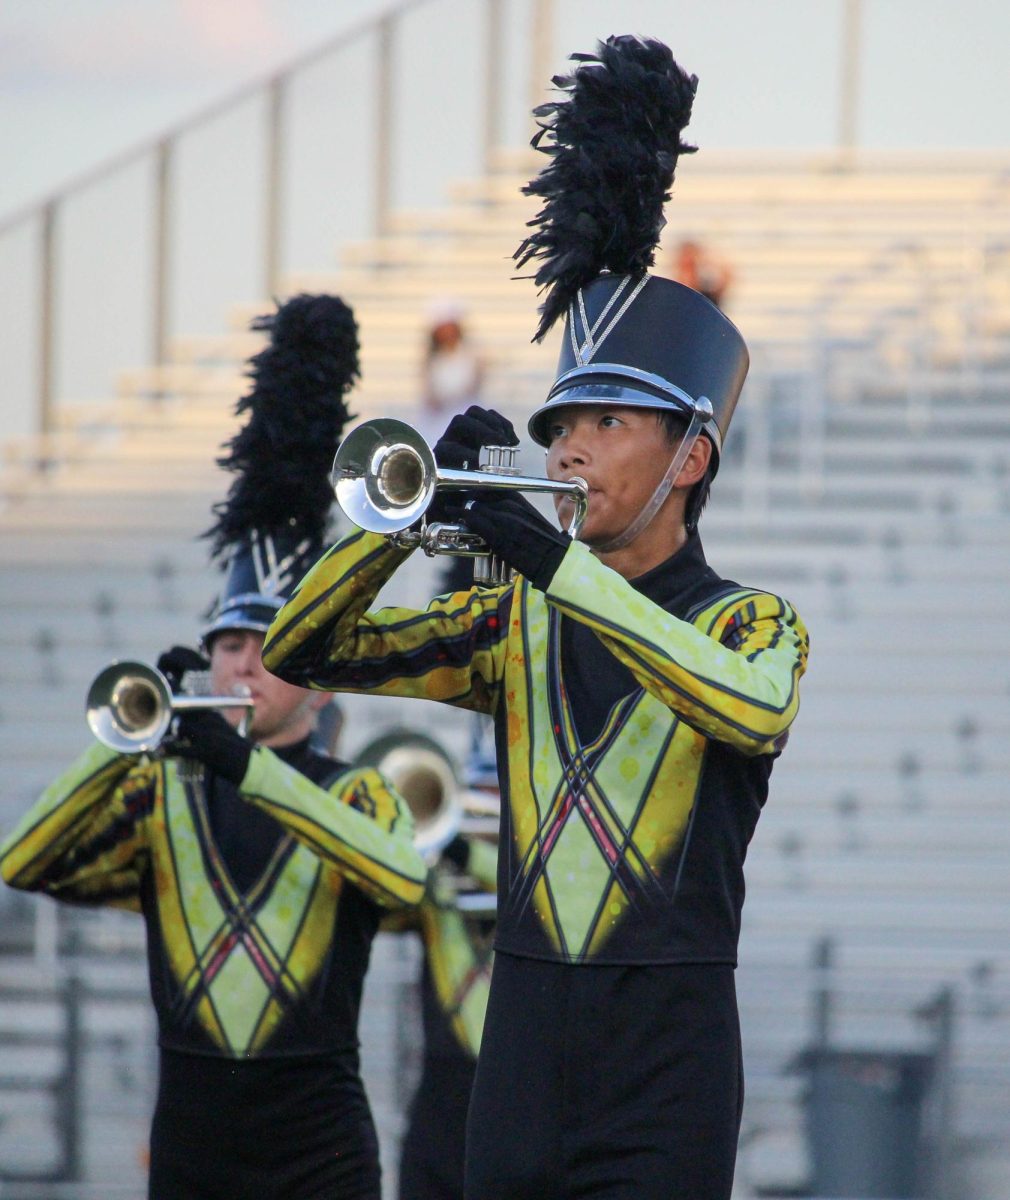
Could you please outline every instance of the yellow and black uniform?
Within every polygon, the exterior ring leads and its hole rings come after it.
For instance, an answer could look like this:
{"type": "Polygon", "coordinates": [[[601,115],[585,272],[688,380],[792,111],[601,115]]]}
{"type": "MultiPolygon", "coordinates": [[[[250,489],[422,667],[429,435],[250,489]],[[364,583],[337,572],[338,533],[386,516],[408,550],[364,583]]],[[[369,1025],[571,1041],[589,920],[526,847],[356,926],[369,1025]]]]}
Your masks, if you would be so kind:
{"type": "Polygon", "coordinates": [[[368,613],[369,603],[405,555],[378,536],[358,532],[336,545],[309,574],[271,626],[263,656],[268,669],[305,686],[423,697],[494,714],[503,802],[498,874],[497,950],[564,963],[734,963],[743,891],[742,860],[767,792],[769,772],[798,706],[798,681],[806,666],[807,639],[803,625],[785,600],[723,581],[707,566],[697,534],[672,558],[632,584],[601,564],[578,542],[570,546],[546,593],[533,589],[521,576],[511,585],[437,597],[423,613],[393,608],[368,613]]]}
{"type": "MultiPolygon", "coordinates": [[[[466,1120],[488,1000],[492,963],[493,919],[462,912],[458,904],[456,872],[439,863],[430,872],[426,895],[420,906],[398,919],[416,925],[423,939],[424,955],[421,983],[421,1009],[424,1044],[420,1080],[411,1104],[400,1159],[399,1200],[462,1200],[466,1120]]],[[[459,839],[467,849],[465,871],[482,887],[493,890],[496,885],[496,850],[487,843],[474,839],[459,839]]]]}
{"type": "Polygon", "coordinates": [[[179,760],[146,761],[94,744],[50,787],[0,846],[0,870],[7,884],[80,904],[105,904],[141,912],[146,922],[150,985],[159,1025],[160,1065],[159,1094],[152,1130],[151,1196],[176,1200],[251,1197],[380,1197],[375,1131],[358,1072],[357,1017],[371,943],[383,909],[417,903],[423,892],[424,865],[412,846],[412,823],[405,806],[374,769],[356,770],[312,752],[307,740],[280,750],[254,747],[240,787],[210,772],[194,782],[180,777],[179,760]]]}
{"type": "Polygon", "coordinates": [[[566,1195],[668,1196],[670,1181],[695,1200],[728,1195],[726,1178],[711,1179],[706,1165],[723,1147],[730,1185],[741,1101],[739,1039],[732,984],[742,903],[744,855],[767,793],[771,767],[795,714],[807,653],[807,633],[793,609],[782,599],[723,580],[707,565],[697,532],[670,559],[635,581],[626,581],[574,542],[543,592],[519,576],[511,585],[439,596],[422,612],[391,608],[369,613],[369,604],[404,556],[378,536],[357,532],[320,559],[272,624],[263,654],[269,670],[314,687],[423,697],[494,714],[502,795],[495,972],[471,1112],[485,1108],[481,1145],[467,1144],[467,1196],[548,1197],[555,1177],[565,1180],[566,1195]],[[516,1110],[513,1083],[556,1069],[557,1087],[539,1086],[536,1115],[516,1110]],[[627,1130],[618,1172],[628,1191],[594,1192],[613,1168],[617,1131],[627,1130]],[[707,1137],[718,1141],[701,1159],[697,1147],[707,1137]]]}

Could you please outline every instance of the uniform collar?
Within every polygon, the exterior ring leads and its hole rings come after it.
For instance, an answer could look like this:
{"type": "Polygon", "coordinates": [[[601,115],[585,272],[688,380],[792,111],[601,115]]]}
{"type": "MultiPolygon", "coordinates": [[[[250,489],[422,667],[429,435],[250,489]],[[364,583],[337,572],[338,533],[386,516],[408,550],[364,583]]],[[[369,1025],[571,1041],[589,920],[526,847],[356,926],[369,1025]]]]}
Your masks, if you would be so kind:
{"type": "Polygon", "coordinates": [[[311,734],[303,739],[283,746],[270,748],[280,759],[289,765],[293,765],[303,758],[309,751],[311,739],[311,734]]]}
{"type": "Polygon", "coordinates": [[[665,609],[672,612],[688,607],[694,600],[700,580],[711,574],[698,530],[690,532],[684,544],[667,559],[643,574],[630,580],[631,586],[665,609]]]}

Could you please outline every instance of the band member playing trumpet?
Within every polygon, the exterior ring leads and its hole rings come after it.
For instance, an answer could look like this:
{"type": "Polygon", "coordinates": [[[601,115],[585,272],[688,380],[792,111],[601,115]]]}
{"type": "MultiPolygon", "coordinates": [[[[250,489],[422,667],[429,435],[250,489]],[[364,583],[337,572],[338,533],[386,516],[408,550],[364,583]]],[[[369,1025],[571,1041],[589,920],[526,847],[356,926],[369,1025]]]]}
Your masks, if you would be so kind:
{"type": "Polygon", "coordinates": [[[462,1200],[466,1121],[489,994],[492,963],[493,913],[475,914],[460,910],[458,880],[461,870],[492,892],[496,884],[496,851],[488,842],[458,834],[449,843],[430,872],[425,897],[420,906],[391,919],[402,927],[415,927],[422,937],[424,954],[420,986],[423,1044],[420,1080],[411,1101],[399,1164],[399,1200],[462,1200]]]}
{"type": "Polygon", "coordinates": [[[253,326],[271,332],[271,344],[252,361],[253,391],[239,405],[251,413],[222,464],[239,472],[214,527],[215,552],[229,563],[225,587],[202,640],[210,662],[194,650],[175,646],[157,664],[177,691],[186,672],[208,668],[216,697],[246,690],[255,704],[247,739],[235,731],[241,711],[185,710],[153,758],[94,744],[49,788],[0,847],[0,870],[6,883],[76,903],[113,905],[139,911],[145,917],[151,990],[159,1025],[160,1071],[152,1133],[149,1196],[165,1200],[253,1200],[331,1197],[380,1200],[377,1138],[358,1070],[357,1016],[371,946],[382,912],[420,901],[427,869],[413,845],[412,822],[402,801],[374,768],[353,769],[309,748],[324,697],[266,674],[259,656],[265,630],[300,574],[320,550],[329,493],[325,474],[347,412],[343,397],[357,374],[357,331],[350,309],[334,296],[299,296],[253,326]]]}
{"type": "MultiPolygon", "coordinates": [[[[494,714],[502,800],[495,965],[467,1132],[466,1195],[470,1200],[670,1200],[729,1200],[742,1101],[741,1051],[733,974],[743,898],[743,861],[797,706],[808,651],[805,628],[786,600],[722,579],[706,561],[696,526],[748,366],[744,339],[722,313],[696,291],[648,274],[697,85],[660,42],[618,36],[579,56],[571,76],[556,79],[562,98],[536,111],[551,161],[527,190],[545,204],[517,258],[540,260],[536,278],[547,290],[538,336],[565,318],[559,377],[529,423],[530,436],[546,449],[549,478],[587,481],[590,503],[579,541],[559,530],[513,489],[478,490],[457,509],[466,526],[519,573],[513,582],[439,597],[422,612],[369,606],[408,552],[371,533],[354,532],[322,557],[275,619],[265,641],[264,663],[289,681],[315,687],[425,697],[494,714]]],[[[442,468],[474,467],[481,445],[516,442],[511,426],[494,413],[473,409],[451,422],[434,456],[442,468]]],[[[572,505],[558,501],[566,525],[572,505]]]]}
{"type": "MultiPolygon", "coordinates": [[[[410,1103],[399,1163],[399,1200],[462,1200],[466,1121],[490,987],[497,864],[497,847],[464,825],[464,815],[457,809],[455,822],[446,821],[439,841],[425,855],[432,863],[424,898],[419,907],[394,913],[382,924],[385,931],[417,930],[424,948],[419,986],[423,1046],[419,1082],[410,1103]],[[481,891],[468,890],[475,884],[481,891]]],[[[490,730],[487,718],[474,715],[473,738],[465,769],[467,785],[491,802],[483,811],[496,807],[498,784],[493,754],[487,755],[490,730]]],[[[425,841],[424,822],[417,820],[418,841],[425,841]]],[[[409,784],[402,783],[403,796],[411,804],[409,784]]],[[[402,747],[403,762],[411,749],[410,738],[402,747]]],[[[428,748],[434,745],[422,738],[419,744],[428,748]]]]}

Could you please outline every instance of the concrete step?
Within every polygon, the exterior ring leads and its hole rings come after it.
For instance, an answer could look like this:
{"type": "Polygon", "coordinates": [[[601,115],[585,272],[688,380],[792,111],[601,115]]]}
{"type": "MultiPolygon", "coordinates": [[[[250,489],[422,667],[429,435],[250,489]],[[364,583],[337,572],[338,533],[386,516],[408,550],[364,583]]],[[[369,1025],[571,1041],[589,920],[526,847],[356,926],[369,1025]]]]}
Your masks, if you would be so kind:
{"type": "Polygon", "coordinates": [[[973,861],[976,856],[1005,855],[1010,849],[1008,823],[998,814],[973,814],[970,822],[956,814],[930,814],[928,819],[917,819],[913,814],[877,813],[870,804],[855,808],[859,801],[854,797],[844,806],[839,798],[834,812],[805,810],[799,805],[768,804],[748,853],[749,860],[755,856],[782,861],[793,858],[806,858],[808,853],[861,860],[882,854],[902,857],[941,869],[944,858],[973,861]]]}

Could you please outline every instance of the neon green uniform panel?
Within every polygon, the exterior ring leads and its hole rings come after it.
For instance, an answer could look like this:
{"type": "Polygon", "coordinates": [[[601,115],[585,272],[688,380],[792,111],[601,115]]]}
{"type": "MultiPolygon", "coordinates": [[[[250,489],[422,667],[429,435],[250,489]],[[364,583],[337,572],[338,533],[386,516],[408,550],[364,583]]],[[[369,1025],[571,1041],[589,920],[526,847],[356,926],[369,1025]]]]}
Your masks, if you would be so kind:
{"type": "Polygon", "coordinates": [[[494,713],[503,799],[497,948],[567,962],[734,962],[743,894],[742,863],[766,793],[771,767],[799,707],[798,684],[806,666],[808,643],[804,625],[785,600],[720,579],[706,563],[697,537],[642,581],[629,582],[604,566],[581,544],[572,544],[545,593],[520,580],[505,588],[477,589],[435,599],[423,613],[393,607],[369,613],[368,605],[403,556],[373,535],[352,534],[320,561],[273,623],[263,655],[270,669],[297,683],[432,698],[494,713]],[[601,708],[601,696],[608,697],[594,725],[585,715],[601,708]]]}
{"type": "Polygon", "coordinates": [[[374,770],[346,770],[300,746],[291,751],[293,766],[263,746],[254,749],[240,793],[214,780],[213,806],[205,784],[181,781],[175,760],[140,762],[95,744],[45,793],[0,846],[0,872],[10,885],[85,904],[112,904],[142,912],[147,922],[152,994],[158,1012],[162,1046],[234,1057],[321,1052],[355,1042],[356,1001],[381,908],[417,903],[423,892],[424,864],[412,846],[412,823],[405,805],[374,770]],[[232,867],[252,850],[258,864],[253,881],[243,888],[236,883],[232,867]],[[210,817],[224,807],[235,815],[221,827],[239,830],[237,836],[216,834],[210,817]],[[328,768],[328,791],[301,772],[328,768]]]}

